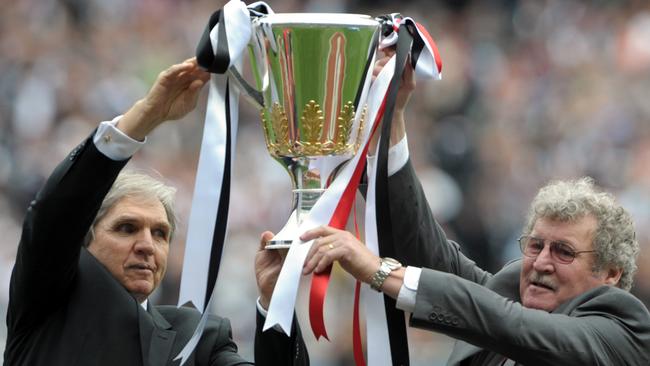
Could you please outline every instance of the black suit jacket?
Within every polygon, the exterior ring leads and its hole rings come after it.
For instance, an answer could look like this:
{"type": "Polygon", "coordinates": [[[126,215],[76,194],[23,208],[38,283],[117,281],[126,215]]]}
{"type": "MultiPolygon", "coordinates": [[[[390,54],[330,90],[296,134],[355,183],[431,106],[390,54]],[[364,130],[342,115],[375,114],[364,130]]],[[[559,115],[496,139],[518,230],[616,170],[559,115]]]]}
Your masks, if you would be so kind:
{"type": "Polygon", "coordinates": [[[650,365],[650,315],[646,307],[631,294],[616,287],[602,286],[586,292],[562,304],[551,313],[523,307],[520,302],[519,288],[520,260],[511,262],[494,275],[483,270],[461,253],[459,245],[447,239],[443,230],[434,220],[419,182],[410,163],[389,180],[391,192],[390,203],[399,260],[411,266],[424,267],[420,278],[415,307],[411,320],[411,325],[439,332],[458,339],[448,365],[488,365],[501,364],[505,357],[524,365],[650,365]]]}
{"type": "MultiPolygon", "coordinates": [[[[169,306],[151,307],[146,311],[93,256],[80,246],[97,212],[103,199],[126,161],[112,161],[97,150],[91,136],[74,150],[55,170],[28,208],[10,285],[10,299],[7,318],[8,334],[4,357],[6,366],[21,365],[105,365],[109,366],[150,365],[168,365],[190,338],[200,318],[200,313],[193,309],[169,306]]],[[[226,319],[211,316],[199,344],[186,365],[227,365],[250,364],[237,355],[237,348],[231,338],[230,324],[226,319]]],[[[260,354],[272,349],[261,347],[260,354]]]]}

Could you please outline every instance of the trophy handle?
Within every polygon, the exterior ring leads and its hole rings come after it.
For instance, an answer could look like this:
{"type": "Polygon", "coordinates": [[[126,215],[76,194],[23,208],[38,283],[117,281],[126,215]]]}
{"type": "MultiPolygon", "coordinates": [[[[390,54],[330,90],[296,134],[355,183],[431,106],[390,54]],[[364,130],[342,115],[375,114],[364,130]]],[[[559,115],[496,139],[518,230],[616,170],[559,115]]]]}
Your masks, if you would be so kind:
{"type": "Polygon", "coordinates": [[[263,97],[262,93],[251,86],[242,76],[234,66],[230,66],[228,70],[228,74],[230,75],[243,96],[251,103],[260,109],[263,109],[263,97]]]}

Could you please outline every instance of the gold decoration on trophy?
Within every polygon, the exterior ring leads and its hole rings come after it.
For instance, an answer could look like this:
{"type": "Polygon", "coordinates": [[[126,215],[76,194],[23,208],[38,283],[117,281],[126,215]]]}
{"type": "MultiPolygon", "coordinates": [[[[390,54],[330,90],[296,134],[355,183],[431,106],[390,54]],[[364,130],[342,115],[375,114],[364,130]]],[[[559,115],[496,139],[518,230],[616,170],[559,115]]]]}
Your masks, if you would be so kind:
{"type": "Polygon", "coordinates": [[[356,141],[354,147],[354,151],[358,150],[361,144],[363,135],[363,131],[365,126],[365,120],[367,112],[367,105],[364,105],[361,116],[359,121],[359,125],[357,135],[356,141]]]}
{"type": "Polygon", "coordinates": [[[264,112],[262,112],[262,124],[267,145],[268,150],[274,155],[277,156],[289,155],[291,152],[289,137],[289,126],[287,117],[283,107],[278,103],[274,103],[271,108],[270,115],[273,137],[269,132],[267,126],[268,122],[265,116],[264,112]]]}
{"type": "Polygon", "coordinates": [[[348,142],[354,121],[355,114],[354,107],[353,103],[349,100],[343,107],[337,119],[336,140],[334,151],[336,153],[344,153],[348,150],[349,146],[348,142]]]}
{"type": "Polygon", "coordinates": [[[267,120],[265,117],[265,112],[263,109],[260,113],[261,120],[261,124],[263,129],[265,142],[268,150],[272,152],[272,147],[271,149],[272,144],[270,140],[269,131],[267,127],[267,120]]]}
{"type": "Polygon", "coordinates": [[[321,143],[319,141],[323,131],[323,113],[319,105],[314,100],[310,100],[304,107],[301,119],[301,123],[303,136],[300,142],[296,142],[296,145],[300,145],[303,151],[301,152],[307,155],[317,155],[320,153],[321,143]]]}
{"type": "Polygon", "coordinates": [[[337,118],[336,128],[331,137],[324,130],[324,117],[320,105],[311,99],[305,106],[302,112],[299,137],[291,138],[289,134],[289,122],[283,106],[278,103],[274,103],[269,111],[262,112],[262,122],[267,147],[273,156],[288,156],[292,157],[307,156],[322,156],[352,153],[358,149],[361,143],[362,133],[365,123],[367,105],[363,108],[357,135],[355,142],[349,143],[353,125],[355,120],[355,111],[353,103],[349,101],[344,105],[337,118]],[[264,115],[269,114],[270,122],[264,115]]]}

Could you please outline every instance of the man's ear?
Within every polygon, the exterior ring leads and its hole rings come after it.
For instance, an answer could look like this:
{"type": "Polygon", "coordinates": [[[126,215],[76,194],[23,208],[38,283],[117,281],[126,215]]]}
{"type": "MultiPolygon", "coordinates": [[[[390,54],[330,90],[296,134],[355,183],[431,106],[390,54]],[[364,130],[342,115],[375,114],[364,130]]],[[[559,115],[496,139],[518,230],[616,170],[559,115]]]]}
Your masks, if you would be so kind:
{"type": "Polygon", "coordinates": [[[83,241],[83,247],[88,248],[93,240],[94,240],[94,227],[91,227],[86,234],[83,241]]]}
{"type": "Polygon", "coordinates": [[[622,270],[619,268],[610,268],[606,270],[605,284],[615,286],[617,285],[620,279],[622,274],[622,270]]]}

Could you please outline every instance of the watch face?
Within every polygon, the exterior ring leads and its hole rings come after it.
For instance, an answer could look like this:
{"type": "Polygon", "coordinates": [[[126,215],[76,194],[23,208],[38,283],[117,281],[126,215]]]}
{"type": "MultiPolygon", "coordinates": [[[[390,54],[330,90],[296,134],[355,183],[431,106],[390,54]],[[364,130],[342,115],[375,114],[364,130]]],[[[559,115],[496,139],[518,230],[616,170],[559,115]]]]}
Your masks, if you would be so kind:
{"type": "Polygon", "coordinates": [[[402,264],[398,261],[395,259],[388,257],[386,257],[382,259],[385,264],[392,270],[394,270],[402,267],[402,264]]]}

